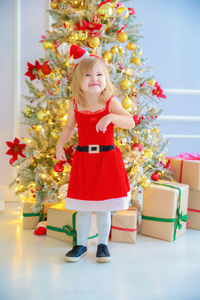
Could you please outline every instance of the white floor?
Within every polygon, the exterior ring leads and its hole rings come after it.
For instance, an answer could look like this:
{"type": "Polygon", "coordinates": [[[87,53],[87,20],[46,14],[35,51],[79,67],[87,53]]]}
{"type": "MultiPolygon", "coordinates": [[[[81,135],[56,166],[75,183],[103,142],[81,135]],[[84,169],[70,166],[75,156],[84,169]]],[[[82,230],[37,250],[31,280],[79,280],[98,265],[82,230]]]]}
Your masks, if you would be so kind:
{"type": "Polygon", "coordinates": [[[115,243],[109,242],[109,246],[112,258],[112,262],[105,264],[98,264],[95,260],[96,245],[89,247],[87,255],[78,262],[74,263],[68,263],[64,261],[65,253],[71,248],[70,244],[44,236],[34,236],[31,230],[24,231],[20,220],[17,214],[17,203],[6,203],[6,212],[0,213],[0,300],[41,300],[57,300],[61,299],[74,300],[155,300],[159,299],[164,300],[174,299],[179,300],[200,300],[200,231],[188,230],[186,234],[173,242],[167,242],[143,236],[138,234],[136,244],[115,243]]]}

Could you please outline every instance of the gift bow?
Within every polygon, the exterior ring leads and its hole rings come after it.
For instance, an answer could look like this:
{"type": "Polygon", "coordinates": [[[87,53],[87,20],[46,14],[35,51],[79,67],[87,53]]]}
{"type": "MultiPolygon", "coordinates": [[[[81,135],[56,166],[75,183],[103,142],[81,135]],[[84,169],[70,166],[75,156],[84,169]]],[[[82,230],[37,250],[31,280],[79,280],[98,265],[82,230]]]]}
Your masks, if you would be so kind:
{"type": "Polygon", "coordinates": [[[77,243],[77,231],[75,229],[68,225],[64,225],[63,228],[63,230],[67,235],[72,236],[73,240],[73,245],[76,245],[77,243]]]}
{"type": "Polygon", "coordinates": [[[183,213],[179,211],[181,210],[177,210],[177,216],[175,224],[175,227],[178,227],[179,231],[182,227],[181,220],[182,222],[186,222],[188,221],[188,217],[186,213],[186,215],[181,214],[183,213]]]}
{"type": "Polygon", "coordinates": [[[200,160],[200,154],[196,153],[187,153],[185,152],[177,156],[169,157],[172,158],[179,158],[183,160],[200,160]]]}

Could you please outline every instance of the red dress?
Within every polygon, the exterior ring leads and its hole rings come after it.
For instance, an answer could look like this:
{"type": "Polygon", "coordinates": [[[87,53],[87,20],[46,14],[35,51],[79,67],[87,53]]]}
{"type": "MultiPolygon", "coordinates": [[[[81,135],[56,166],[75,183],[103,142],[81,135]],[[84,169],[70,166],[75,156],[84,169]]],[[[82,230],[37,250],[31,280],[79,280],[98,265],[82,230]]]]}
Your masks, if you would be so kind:
{"type": "Polygon", "coordinates": [[[112,97],[106,102],[106,108],[104,109],[93,112],[87,111],[78,111],[75,101],[73,101],[75,116],[78,128],[78,134],[79,146],[98,145],[114,145],[116,149],[104,151],[98,153],[80,152],[76,150],[73,157],[66,201],[66,209],[96,211],[119,210],[128,209],[131,196],[130,186],[120,150],[114,143],[114,124],[110,122],[104,134],[102,131],[96,132],[96,123],[104,116],[110,113],[109,108],[109,104],[112,97]]]}

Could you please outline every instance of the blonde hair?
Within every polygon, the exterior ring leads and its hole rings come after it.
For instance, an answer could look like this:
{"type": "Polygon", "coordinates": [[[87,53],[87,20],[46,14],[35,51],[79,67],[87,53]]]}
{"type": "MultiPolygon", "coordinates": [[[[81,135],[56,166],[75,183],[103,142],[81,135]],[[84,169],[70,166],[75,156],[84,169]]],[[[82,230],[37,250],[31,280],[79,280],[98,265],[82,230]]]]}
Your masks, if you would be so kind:
{"type": "Polygon", "coordinates": [[[81,91],[81,86],[80,84],[82,80],[84,73],[92,69],[96,64],[100,64],[103,68],[103,69],[105,76],[106,82],[106,86],[104,90],[102,92],[100,96],[100,101],[105,102],[110,98],[114,91],[114,87],[111,82],[110,79],[108,71],[104,62],[99,59],[100,58],[94,57],[89,57],[85,59],[84,59],[77,65],[72,76],[72,81],[71,85],[72,93],[73,97],[77,103],[84,107],[84,94],[82,90],[81,91]]]}

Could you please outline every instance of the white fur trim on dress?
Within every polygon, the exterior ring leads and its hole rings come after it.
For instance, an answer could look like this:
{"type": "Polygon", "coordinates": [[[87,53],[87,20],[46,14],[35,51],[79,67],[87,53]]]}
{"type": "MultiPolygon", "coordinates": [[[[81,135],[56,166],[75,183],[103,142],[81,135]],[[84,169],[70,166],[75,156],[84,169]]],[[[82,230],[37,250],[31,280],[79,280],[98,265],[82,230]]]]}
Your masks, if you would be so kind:
{"type": "Polygon", "coordinates": [[[77,64],[84,59],[89,57],[90,56],[88,51],[86,49],[86,51],[80,58],[74,59],[75,64],[77,64]]]}
{"type": "Polygon", "coordinates": [[[127,194],[127,196],[119,198],[113,198],[104,200],[94,201],[81,200],[67,197],[65,201],[65,207],[68,209],[76,210],[93,211],[114,211],[128,209],[130,200],[131,200],[131,189],[127,194]]]}

